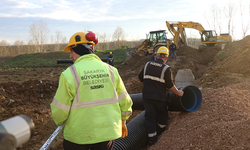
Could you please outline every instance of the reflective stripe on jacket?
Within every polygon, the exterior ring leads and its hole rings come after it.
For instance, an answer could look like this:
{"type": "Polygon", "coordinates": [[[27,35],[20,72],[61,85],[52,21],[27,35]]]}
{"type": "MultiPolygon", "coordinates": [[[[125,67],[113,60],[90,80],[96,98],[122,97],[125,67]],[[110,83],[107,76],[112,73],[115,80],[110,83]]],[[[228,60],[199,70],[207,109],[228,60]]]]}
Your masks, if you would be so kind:
{"type": "Polygon", "coordinates": [[[121,136],[121,119],[125,120],[128,119],[132,112],[131,105],[132,107],[132,101],[124,86],[123,82],[120,77],[117,69],[101,61],[99,57],[94,54],[90,54],[82,56],[76,60],[75,64],[66,69],[60,76],[58,89],[51,105],[52,116],[56,124],[59,125],[65,124],[64,131],[64,138],[69,141],[79,144],[91,144],[116,139],[121,136]]]}
{"type": "Polygon", "coordinates": [[[151,61],[146,63],[143,70],[143,98],[146,99],[152,99],[156,100],[167,101],[167,96],[168,90],[167,86],[169,86],[170,85],[172,87],[171,71],[169,70],[168,71],[169,74],[166,74],[167,69],[171,69],[170,68],[170,67],[164,63],[161,59],[157,59],[156,61],[151,61]]]}

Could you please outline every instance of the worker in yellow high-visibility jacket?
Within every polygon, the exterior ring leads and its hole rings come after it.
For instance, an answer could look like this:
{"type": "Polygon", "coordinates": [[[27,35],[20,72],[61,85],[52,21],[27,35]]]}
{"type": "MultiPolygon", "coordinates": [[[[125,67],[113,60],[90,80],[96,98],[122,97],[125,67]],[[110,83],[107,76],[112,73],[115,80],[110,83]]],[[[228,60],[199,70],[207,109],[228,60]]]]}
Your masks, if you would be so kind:
{"type": "Polygon", "coordinates": [[[126,120],[129,118],[132,113],[132,101],[116,68],[101,61],[99,57],[93,53],[93,46],[98,43],[98,39],[93,32],[76,32],[71,38],[68,45],[64,50],[67,51],[71,51],[70,56],[73,60],[74,64],[61,73],[59,81],[59,85],[57,91],[51,104],[52,117],[57,126],[64,125],[64,137],[63,146],[65,150],[75,150],[79,149],[84,150],[108,150],[113,148],[114,144],[114,140],[120,137],[124,138],[127,134],[126,120]]]}

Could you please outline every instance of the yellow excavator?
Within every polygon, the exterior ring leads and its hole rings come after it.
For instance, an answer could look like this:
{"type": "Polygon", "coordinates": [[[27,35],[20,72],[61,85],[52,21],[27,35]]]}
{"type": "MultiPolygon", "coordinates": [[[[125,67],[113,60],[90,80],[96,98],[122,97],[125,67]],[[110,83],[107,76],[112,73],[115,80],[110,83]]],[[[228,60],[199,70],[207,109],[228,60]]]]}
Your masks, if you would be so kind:
{"type": "Polygon", "coordinates": [[[166,30],[159,30],[157,31],[150,31],[149,34],[146,35],[146,39],[137,47],[135,49],[136,54],[140,56],[145,56],[152,53],[157,52],[157,51],[161,46],[165,46],[169,48],[170,41],[171,40],[167,39],[166,33],[166,30]]]}
{"type": "Polygon", "coordinates": [[[181,42],[181,44],[187,45],[185,30],[185,28],[190,28],[198,30],[201,36],[201,39],[202,45],[200,45],[198,49],[201,50],[207,47],[213,47],[215,46],[220,49],[223,43],[227,43],[232,41],[232,39],[231,35],[227,34],[220,34],[220,36],[218,36],[216,32],[213,30],[205,30],[203,26],[199,23],[195,22],[188,21],[190,22],[179,22],[181,21],[175,22],[171,22],[166,21],[166,26],[167,24],[168,29],[173,36],[174,38],[174,42],[177,46],[177,48],[178,48],[180,44],[179,42],[181,42]]]}

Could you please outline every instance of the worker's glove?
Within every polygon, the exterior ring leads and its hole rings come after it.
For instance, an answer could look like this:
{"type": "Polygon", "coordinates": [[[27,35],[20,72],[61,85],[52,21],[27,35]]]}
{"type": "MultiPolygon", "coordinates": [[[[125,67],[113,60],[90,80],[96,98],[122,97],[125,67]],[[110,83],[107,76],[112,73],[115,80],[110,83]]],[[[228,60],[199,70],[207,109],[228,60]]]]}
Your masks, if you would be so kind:
{"type": "Polygon", "coordinates": [[[126,120],[122,120],[122,134],[121,138],[123,138],[128,135],[126,124],[126,120]]]}

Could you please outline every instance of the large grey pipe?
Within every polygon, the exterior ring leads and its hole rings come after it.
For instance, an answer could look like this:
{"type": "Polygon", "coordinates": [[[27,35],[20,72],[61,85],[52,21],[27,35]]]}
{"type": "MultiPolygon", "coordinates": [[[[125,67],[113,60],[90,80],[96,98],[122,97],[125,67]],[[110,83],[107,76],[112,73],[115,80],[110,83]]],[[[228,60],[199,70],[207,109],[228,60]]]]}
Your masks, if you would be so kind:
{"type": "Polygon", "coordinates": [[[128,134],[128,136],[124,138],[120,138],[115,140],[114,147],[113,149],[116,150],[139,150],[146,144],[147,138],[147,131],[145,125],[145,119],[144,114],[145,116],[145,111],[144,111],[141,113],[127,124],[128,134]]]}
{"type": "MultiPolygon", "coordinates": [[[[114,146],[114,150],[139,150],[143,147],[142,146],[146,144],[147,138],[147,134],[145,124],[145,119],[144,114],[145,116],[145,111],[144,111],[127,124],[128,132],[128,136],[122,139],[123,138],[116,139],[115,142],[114,146]]],[[[171,111],[179,111],[190,112],[198,110],[202,102],[202,95],[200,91],[197,87],[192,85],[187,86],[183,88],[184,93],[183,97],[180,97],[176,95],[172,92],[170,92],[169,102],[169,106],[168,110],[171,111]]],[[[131,100],[132,98],[133,104],[132,109],[135,110],[144,110],[143,100],[142,95],[142,93],[138,93],[136,94],[130,94],[131,100]]]]}
{"type": "MultiPolygon", "coordinates": [[[[182,88],[184,92],[184,95],[181,97],[177,96],[177,95],[170,91],[169,97],[169,101],[168,110],[170,111],[174,111],[193,112],[197,110],[198,110],[201,105],[202,101],[202,95],[200,89],[193,85],[188,85],[188,86],[177,88],[180,89],[182,88]]],[[[143,100],[142,95],[142,93],[138,93],[136,94],[130,94],[131,99],[132,97],[133,104],[132,109],[135,110],[144,110],[143,100]]]]}
{"type": "MultiPolygon", "coordinates": [[[[120,138],[115,140],[114,146],[114,150],[139,150],[143,147],[142,146],[146,144],[147,138],[147,134],[145,124],[145,111],[141,113],[127,124],[128,134],[128,136],[124,138],[120,138]]],[[[170,96],[169,111],[194,111],[198,110],[201,104],[202,100],[202,95],[200,91],[197,87],[190,85],[183,88],[184,93],[183,97],[180,97],[174,94],[175,93],[170,93],[170,96]]],[[[136,94],[130,94],[131,100],[132,98],[133,104],[132,109],[135,110],[144,110],[143,100],[142,97],[142,93],[138,93],[136,94]]],[[[50,145],[63,128],[62,126],[61,126],[57,128],[57,129],[46,142],[40,150],[46,150],[50,145]]]]}

